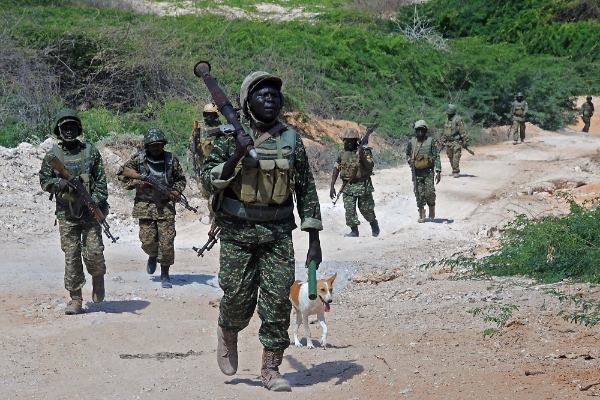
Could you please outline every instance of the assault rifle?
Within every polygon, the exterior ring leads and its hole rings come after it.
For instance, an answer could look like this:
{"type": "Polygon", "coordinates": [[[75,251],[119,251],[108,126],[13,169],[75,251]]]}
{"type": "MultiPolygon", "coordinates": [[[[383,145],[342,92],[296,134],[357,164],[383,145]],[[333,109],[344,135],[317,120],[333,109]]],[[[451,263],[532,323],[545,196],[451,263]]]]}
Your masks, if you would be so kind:
{"type": "MultiPolygon", "coordinates": [[[[463,148],[472,155],[476,155],[475,154],[470,148],[469,149],[467,144],[463,142],[461,145],[462,149],[463,148]]],[[[441,153],[441,152],[446,146],[447,142],[445,141],[443,141],[441,146],[440,147],[438,151],[441,153]]]]}
{"type": "Polygon", "coordinates": [[[507,135],[507,137],[509,140],[513,129],[513,126],[512,123],[508,130],[507,135]]]}
{"type": "Polygon", "coordinates": [[[69,172],[64,165],[55,155],[48,163],[53,168],[61,174],[63,178],[67,180],[69,187],[76,191],[77,195],[77,199],[73,205],[73,212],[78,216],[83,204],[87,207],[90,213],[96,220],[99,223],[107,237],[114,243],[120,238],[112,236],[110,231],[110,227],[106,221],[105,217],[98,205],[92,198],[91,196],[85,188],[79,178],[71,176],[69,172]]]}
{"type": "Polygon", "coordinates": [[[197,252],[197,256],[204,256],[204,251],[210,251],[214,245],[218,242],[218,236],[220,232],[220,227],[217,227],[214,220],[213,221],[210,231],[208,233],[209,238],[202,248],[193,247],[192,249],[197,252]]]}
{"type": "MultiPolygon", "coordinates": [[[[357,167],[354,167],[353,171],[349,180],[343,182],[341,186],[335,199],[332,204],[335,206],[347,184],[352,181],[355,177],[357,172],[357,167]]],[[[365,133],[359,144],[359,148],[366,149],[368,148],[368,143],[370,135],[373,131],[373,128],[368,128],[365,133]]],[[[357,150],[356,154],[358,159],[360,150],[357,150]]]]}
{"type": "MultiPolygon", "coordinates": [[[[181,193],[177,194],[170,186],[165,184],[161,182],[157,179],[151,176],[140,175],[135,171],[131,168],[125,167],[123,171],[123,176],[133,179],[137,179],[141,181],[144,181],[152,185],[156,191],[168,196],[174,196],[176,200],[175,201],[183,206],[187,209],[196,213],[197,213],[197,208],[190,206],[188,202],[186,197],[181,193]]],[[[158,201],[155,197],[155,203],[159,205],[158,201]]]]}
{"type": "MultiPolygon", "coordinates": [[[[207,61],[199,61],[194,68],[194,72],[197,77],[203,78],[204,82],[209,90],[212,98],[221,113],[226,119],[229,124],[233,126],[233,135],[248,135],[239,121],[236,111],[227,97],[224,91],[220,87],[214,77],[210,74],[211,66],[207,61]]],[[[253,158],[258,159],[258,155],[252,144],[247,147],[248,152],[253,158]]]]}

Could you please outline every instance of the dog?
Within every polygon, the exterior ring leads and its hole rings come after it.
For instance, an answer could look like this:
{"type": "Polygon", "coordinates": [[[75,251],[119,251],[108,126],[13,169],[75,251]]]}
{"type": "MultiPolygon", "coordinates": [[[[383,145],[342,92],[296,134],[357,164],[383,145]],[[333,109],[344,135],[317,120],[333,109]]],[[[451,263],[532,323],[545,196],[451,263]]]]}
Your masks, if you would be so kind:
{"type": "Polygon", "coordinates": [[[321,347],[326,348],[327,344],[327,338],[328,330],[323,313],[330,311],[330,305],[332,301],[333,290],[332,286],[338,273],[336,273],[327,280],[322,279],[318,280],[316,285],[317,291],[317,298],[311,301],[308,296],[308,282],[295,281],[290,290],[290,298],[296,313],[296,324],[294,330],[294,336],[295,346],[302,347],[301,343],[298,339],[298,330],[302,322],[305,329],[307,344],[307,348],[314,348],[311,338],[308,321],[308,316],[316,314],[323,330],[321,347]]]}

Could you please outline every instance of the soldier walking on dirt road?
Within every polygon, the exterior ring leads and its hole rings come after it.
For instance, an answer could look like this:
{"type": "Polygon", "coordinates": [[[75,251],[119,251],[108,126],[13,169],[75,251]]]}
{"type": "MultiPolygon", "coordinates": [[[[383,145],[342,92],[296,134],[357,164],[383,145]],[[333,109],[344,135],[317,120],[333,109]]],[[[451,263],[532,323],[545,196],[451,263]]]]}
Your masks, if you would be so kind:
{"type": "Polygon", "coordinates": [[[524,99],[523,92],[517,92],[516,98],[511,107],[512,128],[513,132],[513,143],[515,146],[518,142],[519,136],[522,144],[524,142],[526,125],[525,124],[528,111],[528,104],[524,99]]]}
{"type": "Polygon", "coordinates": [[[143,176],[151,175],[162,183],[168,185],[177,195],[182,193],[186,186],[186,179],[177,156],[170,152],[164,151],[164,147],[168,142],[163,132],[156,127],[147,131],[144,135],[144,143],[145,149],[136,154],[121,167],[117,174],[127,190],[136,190],[132,217],[139,219],[139,236],[144,252],[149,256],[146,267],[147,273],[153,275],[159,262],[161,267],[161,284],[163,288],[171,288],[172,284],[169,275],[170,266],[174,264],[174,239],[176,235],[175,224],[175,202],[177,198],[175,194],[167,195],[159,191],[148,182],[137,179],[132,179],[123,175],[124,168],[129,168],[143,176]]]}
{"type": "Polygon", "coordinates": [[[216,128],[223,124],[219,117],[218,110],[216,106],[212,103],[208,103],[204,106],[203,113],[203,120],[198,125],[198,130],[194,129],[190,138],[190,142],[193,147],[195,143],[195,149],[192,149],[194,153],[194,164],[197,183],[203,197],[208,200],[209,196],[205,189],[203,187],[201,181],[201,174],[202,166],[212,147],[215,135],[208,136],[208,130],[212,128],[216,128]]]}
{"type": "Polygon", "coordinates": [[[297,209],[301,222],[301,230],[309,233],[309,248],[306,261],[315,260],[318,266],[322,259],[319,232],[322,228],[320,208],[315,184],[302,139],[298,133],[278,121],[283,102],[281,78],[259,70],[247,76],[242,83],[240,97],[248,134],[217,137],[203,167],[202,183],[210,194],[219,198],[215,211],[221,238],[219,284],[224,292],[221,302],[217,333],[218,342],[217,359],[221,371],[226,375],[234,375],[238,367],[237,341],[239,332],[247,327],[256,307],[262,323],[258,335],[263,348],[261,374],[263,385],[271,391],[291,391],[291,384],[278,372],[285,350],[290,344],[288,330],[290,323],[291,303],[289,299],[290,288],[295,279],[295,259],[291,232],[297,227],[293,212],[294,202],[292,192],[295,193],[297,209]],[[247,154],[248,145],[256,148],[258,160],[247,154]]]}
{"type": "Polygon", "coordinates": [[[419,214],[418,223],[424,223],[426,218],[425,203],[429,208],[429,221],[435,220],[435,204],[436,198],[434,182],[437,184],[441,181],[441,163],[439,153],[439,149],[437,140],[431,137],[427,136],[428,126],[424,120],[420,120],[415,123],[414,127],[416,136],[410,139],[406,149],[406,157],[411,168],[414,172],[413,181],[419,214]]]}
{"type": "Polygon", "coordinates": [[[86,282],[83,270],[82,258],[92,279],[93,289],[92,298],[95,303],[102,302],[105,296],[104,277],[106,270],[101,227],[86,207],[82,207],[78,216],[73,211],[77,196],[67,180],[48,164],[52,159],[57,158],[62,162],[71,176],[79,179],[92,198],[106,216],[109,207],[107,202],[108,194],[105,171],[100,153],[92,144],[80,142],[78,138],[82,133],[82,125],[78,114],[72,110],[63,110],[56,115],[54,123],[54,133],[58,138],[58,144],[51,149],[44,158],[39,174],[40,183],[43,190],[51,193],[50,199],[56,195],[56,218],[58,222],[61,241],[61,248],[65,255],[65,272],[64,279],[65,287],[70,293],[71,300],[64,311],[68,315],[81,313],[83,304],[82,289],[86,282]]]}
{"type": "Polygon", "coordinates": [[[452,168],[452,172],[451,176],[455,178],[459,178],[460,170],[460,166],[461,150],[466,144],[467,139],[464,124],[459,116],[456,115],[457,107],[451,103],[446,108],[447,120],[445,121],[443,133],[443,143],[446,148],[446,153],[452,168]]]}
{"type": "Polygon", "coordinates": [[[346,225],[350,227],[351,231],[343,236],[350,237],[359,237],[359,232],[358,228],[359,222],[356,210],[357,204],[359,210],[365,219],[370,223],[373,237],[378,237],[380,230],[374,210],[375,205],[372,193],[374,189],[371,178],[374,165],[372,151],[359,145],[360,137],[357,129],[347,128],[342,136],[344,148],[338,157],[333,169],[330,190],[330,199],[336,199],[335,183],[339,174],[343,182],[342,189],[346,221],[346,225]]]}
{"type": "Polygon", "coordinates": [[[592,102],[592,96],[588,96],[586,97],[586,101],[582,106],[580,115],[584,123],[584,128],[583,126],[582,132],[588,132],[590,127],[590,120],[594,113],[594,106],[592,102]]]}

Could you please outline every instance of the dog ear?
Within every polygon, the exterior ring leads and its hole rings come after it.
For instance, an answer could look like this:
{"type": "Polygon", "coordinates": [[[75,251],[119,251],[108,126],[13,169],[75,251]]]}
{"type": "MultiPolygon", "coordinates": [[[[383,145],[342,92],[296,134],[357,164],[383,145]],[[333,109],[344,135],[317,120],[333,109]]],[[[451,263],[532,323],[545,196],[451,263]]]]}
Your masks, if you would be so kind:
{"type": "Polygon", "coordinates": [[[331,276],[327,281],[331,284],[334,282],[337,276],[337,273],[333,273],[335,274],[331,276]]]}

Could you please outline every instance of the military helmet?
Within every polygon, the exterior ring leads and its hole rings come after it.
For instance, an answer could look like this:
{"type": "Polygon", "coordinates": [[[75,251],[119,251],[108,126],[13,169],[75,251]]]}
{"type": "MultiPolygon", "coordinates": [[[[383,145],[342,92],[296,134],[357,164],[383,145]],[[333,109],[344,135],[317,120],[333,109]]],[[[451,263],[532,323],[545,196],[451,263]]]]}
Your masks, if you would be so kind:
{"type": "Polygon", "coordinates": [[[150,144],[158,142],[163,142],[161,143],[167,144],[168,142],[164,133],[161,129],[157,128],[152,128],[147,131],[144,135],[144,146],[148,146],[150,144]]]}
{"type": "Polygon", "coordinates": [[[522,92],[518,92],[516,95],[517,99],[519,97],[524,97],[523,93],[522,92]]]}
{"type": "Polygon", "coordinates": [[[81,121],[77,113],[73,110],[69,109],[66,109],[59,112],[56,116],[54,122],[54,127],[53,131],[56,136],[60,136],[59,127],[63,125],[64,123],[69,122],[75,122],[78,126],[80,131],[79,134],[83,133],[82,132],[82,126],[81,121]]]}
{"type": "Polygon", "coordinates": [[[360,139],[360,137],[357,129],[353,128],[346,128],[342,136],[342,139],[360,139]]]}
{"type": "Polygon", "coordinates": [[[218,110],[215,104],[213,103],[207,103],[204,107],[203,112],[206,113],[218,113],[218,110]]]}
{"type": "Polygon", "coordinates": [[[419,120],[415,122],[414,127],[415,131],[418,128],[425,128],[426,132],[428,130],[428,126],[426,122],[423,120],[419,120]]]}
{"type": "Polygon", "coordinates": [[[586,100],[592,100],[592,96],[590,95],[589,94],[586,98],[586,100]]]}
{"type": "Polygon", "coordinates": [[[446,114],[447,114],[451,115],[456,114],[457,108],[456,106],[452,104],[448,104],[446,108],[446,114]]]}
{"type": "MultiPolygon", "coordinates": [[[[271,81],[275,83],[277,89],[281,91],[282,84],[282,80],[278,77],[263,71],[255,71],[248,75],[244,80],[241,86],[240,93],[240,99],[242,110],[245,115],[250,115],[247,105],[249,97],[253,89],[259,84],[266,81],[271,81]]],[[[283,97],[281,97],[281,106],[283,106],[283,97]]]]}

